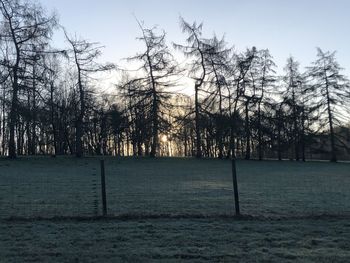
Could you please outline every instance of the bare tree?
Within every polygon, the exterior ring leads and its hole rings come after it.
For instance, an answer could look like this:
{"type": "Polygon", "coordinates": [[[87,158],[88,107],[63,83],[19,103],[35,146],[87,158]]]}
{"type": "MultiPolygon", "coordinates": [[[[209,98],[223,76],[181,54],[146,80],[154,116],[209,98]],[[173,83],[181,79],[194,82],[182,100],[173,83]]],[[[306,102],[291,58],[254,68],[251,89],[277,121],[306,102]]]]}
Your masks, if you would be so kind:
{"type": "Polygon", "coordinates": [[[142,36],[138,39],[144,43],[145,47],[145,51],[128,59],[134,61],[140,61],[142,64],[141,69],[145,76],[132,81],[136,81],[140,84],[132,86],[136,88],[131,91],[133,95],[141,98],[140,102],[147,101],[149,102],[149,108],[147,107],[151,122],[152,135],[150,156],[155,157],[159,148],[159,133],[162,123],[167,122],[163,117],[165,109],[171,106],[169,100],[171,93],[166,89],[171,86],[175,86],[175,83],[170,79],[176,75],[176,64],[165,41],[165,37],[166,35],[164,31],[159,34],[156,33],[156,28],[147,29],[138,21],[139,26],[142,32],[142,36]]]}
{"type": "Polygon", "coordinates": [[[276,65],[273,60],[273,58],[270,53],[268,49],[263,49],[258,52],[258,65],[257,88],[257,92],[259,93],[257,96],[257,118],[258,140],[258,156],[259,160],[263,160],[263,132],[262,117],[263,113],[262,108],[266,101],[269,105],[269,99],[271,102],[271,97],[272,93],[271,90],[274,86],[276,79],[274,75],[276,73],[275,70],[276,65]]]}
{"type": "Polygon", "coordinates": [[[246,144],[246,157],[250,158],[249,154],[250,152],[250,141],[249,118],[249,104],[253,94],[248,94],[249,82],[249,73],[251,69],[253,62],[256,58],[257,49],[254,47],[250,49],[247,49],[245,53],[236,55],[234,55],[234,63],[232,73],[234,79],[230,88],[234,90],[230,92],[230,100],[229,98],[230,108],[231,125],[230,132],[230,149],[229,153],[235,158],[235,138],[237,134],[238,130],[239,110],[240,103],[244,105],[245,111],[245,120],[246,144]]]}
{"type": "Polygon", "coordinates": [[[84,119],[86,111],[86,91],[88,84],[89,86],[90,75],[100,72],[108,71],[114,69],[116,65],[110,64],[101,65],[96,62],[97,58],[101,55],[101,49],[102,47],[98,45],[98,43],[89,42],[85,40],[81,40],[76,37],[75,38],[69,37],[65,31],[65,36],[71,47],[71,53],[70,57],[74,63],[76,68],[77,80],[76,86],[77,85],[79,96],[79,107],[76,122],[76,143],[75,152],[77,157],[83,157],[83,146],[84,124],[84,119]]]}
{"type": "Polygon", "coordinates": [[[201,139],[201,129],[200,120],[201,110],[199,97],[199,93],[204,83],[208,73],[208,66],[206,63],[206,59],[208,51],[205,42],[202,38],[202,29],[203,25],[202,23],[198,25],[195,21],[192,25],[187,22],[180,16],[180,25],[182,29],[183,33],[189,34],[186,40],[187,45],[174,44],[175,48],[182,51],[187,58],[192,58],[193,60],[191,64],[190,74],[191,74],[195,82],[194,88],[195,94],[195,122],[196,144],[196,158],[202,158],[201,139]]]}
{"type": "Polygon", "coordinates": [[[342,69],[336,60],[335,56],[335,52],[325,52],[318,48],[317,51],[317,59],[309,69],[308,73],[312,80],[311,88],[315,95],[317,105],[319,106],[320,114],[320,123],[323,127],[328,124],[329,128],[329,132],[331,147],[331,162],[337,162],[337,140],[335,132],[335,127],[341,125],[349,120],[345,113],[349,109],[350,95],[350,88],[348,79],[340,73],[342,69]]]}
{"type": "Polygon", "coordinates": [[[16,158],[15,128],[18,115],[18,93],[21,88],[21,80],[24,70],[25,57],[31,54],[33,49],[29,47],[36,45],[40,48],[40,46],[51,38],[52,30],[56,24],[56,19],[54,15],[47,16],[39,5],[33,4],[29,2],[20,0],[0,0],[0,9],[3,20],[0,37],[2,43],[8,47],[11,53],[9,57],[9,66],[11,70],[12,85],[11,92],[11,102],[9,118],[9,131],[10,135],[9,142],[9,158],[16,158]]]}
{"type": "Polygon", "coordinates": [[[227,124],[228,103],[227,103],[227,89],[229,84],[227,79],[230,74],[231,69],[229,60],[233,49],[231,48],[227,48],[224,38],[219,40],[215,35],[213,38],[203,40],[206,46],[207,54],[205,61],[208,66],[208,72],[207,70],[208,80],[208,97],[202,102],[208,106],[214,108],[216,112],[211,114],[211,116],[214,120],[216,128],[216,138],[218,149],[218,157],[223,159],[224,143],[224,135],[227,124]]]}
{"type": "Polygon", "coordinates": [[[285,99],[286,104],[290,105],[292,112],[291,116],[293,125],[293,140],[295,160],[299,161],[300,157],[299,152],[300,151],[299,147],[300,139],[299,114],[298,110],[301,102],[302,94],[302,85],[299,84],[302,83],[302,76],[299,70],[299,63],[292,57],[287,58],[287,63],[284,69],[286,73],[286,75],[282,77],[285,84],[285,89],[282,95],[285,99]]]}

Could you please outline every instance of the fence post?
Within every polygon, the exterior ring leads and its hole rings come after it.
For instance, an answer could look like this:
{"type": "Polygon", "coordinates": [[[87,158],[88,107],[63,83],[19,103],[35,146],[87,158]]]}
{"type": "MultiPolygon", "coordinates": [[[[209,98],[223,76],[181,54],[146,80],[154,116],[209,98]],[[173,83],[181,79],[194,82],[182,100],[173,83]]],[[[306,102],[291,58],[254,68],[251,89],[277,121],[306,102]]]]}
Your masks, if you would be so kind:
{"type": "Polygon", "coordinates": [[[107,216],[107,205],[106,192],[105,175],[105,165],[104,160],[100,160],[101,172],[101,184],[102,198],[103,216],[107,216]]]}
{"type": "Polygon", "coordinates": [[[238,189],[237,177],[236,168],[236,162],[235,158],[232,158],[232,174],[233,184],[234,196],[235,208],[235,212],[236,216],[239,216],[240,214],[239,198],[238,189]]]}

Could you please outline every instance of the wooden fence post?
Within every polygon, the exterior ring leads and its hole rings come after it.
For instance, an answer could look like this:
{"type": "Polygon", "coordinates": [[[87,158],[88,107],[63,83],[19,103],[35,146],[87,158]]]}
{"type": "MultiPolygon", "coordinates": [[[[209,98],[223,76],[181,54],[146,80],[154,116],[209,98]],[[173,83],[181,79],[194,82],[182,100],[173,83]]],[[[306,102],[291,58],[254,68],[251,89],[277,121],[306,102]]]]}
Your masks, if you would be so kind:
{"type": "Polygon", "coordinates": [[[103,216],[107,216],[107,205],[106,192],[105,175],[105,165],[104,160],[102,160],[100,161],[101,171],[101,186],[102,200],[103,216]]]}
{"type": "Polygon", "coordinates": [[[233,184],[234,196],[235,208],[235,212],[236,216],[239,216],[240,214],[239,198],[238,189],[237,177],[236,166],[236,162],[235,158],[232,158],[232,174],[233,184]]]}

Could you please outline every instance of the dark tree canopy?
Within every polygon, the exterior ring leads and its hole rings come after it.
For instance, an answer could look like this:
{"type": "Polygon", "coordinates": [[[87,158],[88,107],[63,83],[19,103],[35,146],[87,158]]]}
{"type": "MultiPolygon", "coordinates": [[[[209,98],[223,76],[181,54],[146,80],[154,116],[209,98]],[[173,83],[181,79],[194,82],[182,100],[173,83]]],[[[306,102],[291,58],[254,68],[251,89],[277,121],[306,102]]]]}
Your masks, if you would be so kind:
{"type": "Polygon", "coordinates": [[[131,67],[122,70],[111,63],[101,63],[102,46],[98,43],[71,36],[60,26],[56,15],[48,13],[39,3],[25,0],[0,0],[0,155],[14,158],[19,155],[75,155],[80,158],[85,155],[146,156],[186,156],[218,158],[240,158],[261,160],[269,158],[297,160],[320,159],[339,160],[350,159],[350,84],[336,58],[336,53],[317,49],[316,60],[304,70],[295,58],[289,57],[280,72],[269,49],[253,47],[238,50],[222,36],[204,34],[202,23],[190,23],[180,17],[179,29],[183,34],[185,41],[169,45],[166,32],[155,27],[147,27],[139,21],[134,25],[140,28],[140,36],[136,39],[143,45],[139,52],[126,60],[131,67]],[[58,32],[66,34],[66,48],[60,50],[54,47],[53,35],[58,32]],[[106,87],[103,72],[110,74],[114,82],[113,87],[106,87]],[[135,65],[139,67],[135,70],[130,68],[135,65]]]}

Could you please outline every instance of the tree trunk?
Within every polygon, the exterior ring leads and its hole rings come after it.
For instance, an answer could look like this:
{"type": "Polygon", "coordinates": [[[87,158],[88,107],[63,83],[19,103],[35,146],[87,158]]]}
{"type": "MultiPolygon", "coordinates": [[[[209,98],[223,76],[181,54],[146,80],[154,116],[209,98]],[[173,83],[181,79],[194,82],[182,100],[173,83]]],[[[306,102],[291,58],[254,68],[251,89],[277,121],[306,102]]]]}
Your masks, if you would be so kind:
{"type": "Polygon", "coordinates": [[[32,144],[31,127],[31,107],[30,92],[28,89],[27,96],[27,106],[28,114],[26,127],[27,137],[27,154],[29,155],[31,154],[32,144]]]}
{"type": "Polygon", "coordinates": [[[17,120],[17,114],[18,94],[18,84],[17,67],[14,67],[13,71],[13,75],[12,96],[11,106],[10,110],[9,129],[10,138],[9,139],[9,158],[13,159],[16,158],[16,154],[15,133],[15,127],[17,120]]]}
{"type": "Polygon", "coordinates": [[[262,135],[261,114],[261,101],[259,101],[258,108],[258,157],[260,161],[263,160],[263,156],[262,141],[262,135]]]}
{"type": "Polygon", "coordinates": [[[250,160],[251,156],[251,149],[250,140],[251,140],[250,136],[250,132],[249,115],[249,108],[248,110],[249,104],[249,100],[248,100],[245,105],[245,123],[246,141],[246,149],[245,158],[246,160],[250,160]]]}
{"type": "Polygon", "coordinates": [[[200,117],[199,100],[198,87],[196,83],[195,88],[195,123],[196,141],[196,156],[197,158],[201,158],[202,156],[201,146],[201,142],[200,123],[200,117]]]}
{"type": "Polygon", "coordinates": [[[36,118],[37,114],[36,103],[36,93],[35,70],[35,66],[33,66],[33,74],[32,93],[32,100],[33,98],[32,105],[32,120],[31,135],[32,137],[30,147],[30,153],[31,155],[35,155],[36,153],[36,143],[37,139],[36,132],[36,118]]]}
{"type": "Polygon", "coordinates": [[[53,137],[53,141],[54,151],[53,156],[56,156],[57,152],[57,132],[55,122],[55,120],[54,115],[55,117],[54,104],[53,99],[54,87],[52,83],[51,82],[50,89],[50,93],[51,111],[51,121],[53,137]]]}
{"type": "Polygon", "coordinates": [[[298,161],[299,161],[299,136],[298,125],[297,120],[298,122],[296,107],[296,105],[295,94],[293,90],[293,95],[292,99],[293,101],[293,117],[294,135],[294,144],[295,160],[298,161]]]}
{"type": "Polygon", "coordinates": [[[84,89],[81,80],[81,74],[80,70],[79,65],[77,65],[78,69],[78,82],[80,101],[80,109],[78,114],[78,118],[76,124],[76,157],[80,158],[81,157],[83,156],[83,123],[85,112],[85,98],[84,89]]]}
{"type": "Polygon", "coordinates": [[[306,149],[305,142],[305,122],[304,124],[305,120],[305,112],[303,108],[302,117],[302,130],[301,139],[302,155],[302,161],[305,162],[306,160],[305,147],[306,149]]]}
{"type": "Polygon", "coordinates": [[[281,141],[281,128],[279,125],[278,129],[277,142],[278,159],[280,161],[282,160],[282,156],[281,141]]]}
{"type": "Polygon", "coordinates": [[[159,128],[158,111],[158,106],[157,95],[154,86],[153,95],[152,114],[152,120],[153,118],[152,125],[152,141],[150,157],[156,157],[158,147],[159,143],[159,138],[158,132],[159,128]]]}
{"type": "Polygon", "coordinates": [[[330,131],[331,149],[331,162],[337,162],[336,151],[335,140],[335,136],[333,124],[333,116],[331,108],[330,96],[328,86],[328,82],[326,85],[327,107],[328,115],[330,131]]]}

